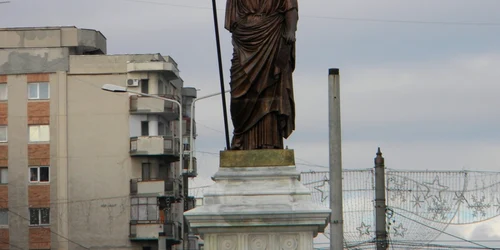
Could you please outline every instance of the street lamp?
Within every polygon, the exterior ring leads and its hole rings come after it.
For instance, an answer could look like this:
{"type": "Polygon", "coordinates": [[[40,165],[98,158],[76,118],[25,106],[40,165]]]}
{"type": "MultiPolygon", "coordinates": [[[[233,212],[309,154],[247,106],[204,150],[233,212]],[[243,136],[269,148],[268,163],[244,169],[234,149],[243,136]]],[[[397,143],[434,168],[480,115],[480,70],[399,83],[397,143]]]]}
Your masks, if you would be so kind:
{"type": "Polygon", "coordinates": [[[176,100],[148,94],[143,93],[129,90],[125,87],[115,85],[111,84],[104,84],[102,87],[103,90],[113,92],[121,93],[126,92],[136,94],[143,96],[159,99],[177,104],[179,107],[179,125],[178,123],[179,129],[179,156],[180,154],[179,161],[180,166],[181,170],[184,166],[183,165],[183,158],[184,152],[183,143],[182,136],[183,138],[182,129],[182,107],[181,103],[176,100]]]}
{"type": "MultiPolygon", "coordinates": [[[[208,98],[219,95],[221,95],[221,92],[217,92],[212,94],[196,98],[192,101],[191,107],[190,130],[190,150],[189,169],[187,170],[192,170],[193,168],[192,162],[193,158],[193,151],[194,147],[193,142],[193,122],[195,114],[194,110],[195,104],[198,100],[202,100],[208,98]]],[[[230,90],[229,90],[225,91],[223,92],[226,93],[230,92],[230,90]]]]}

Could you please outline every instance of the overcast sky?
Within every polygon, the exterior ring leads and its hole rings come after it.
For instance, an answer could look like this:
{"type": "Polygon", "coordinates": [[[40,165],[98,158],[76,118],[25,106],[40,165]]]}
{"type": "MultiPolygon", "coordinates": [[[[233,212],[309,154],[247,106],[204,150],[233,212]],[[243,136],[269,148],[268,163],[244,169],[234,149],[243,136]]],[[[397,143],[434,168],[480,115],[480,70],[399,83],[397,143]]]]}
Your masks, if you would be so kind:
{"type": "MultiPolygon", "coordinates": [[[[382,148],[388,168],[398,169],[481,170],[498,171],[500,159],[500,98],[500,1],[496,0],[299,0],[299,21],[297,37],[297,66],[294,76],[297,113],[296,130],[285,144],[295,150],[299,171],[326,169],[309,165],[328,166],[327,68],[340,68],[341,88],[343,155],[343,168],[371,168],[378,145],[382,148]]],[[[109,54],[136,53],[160,53],[171,56],[178,62],[185,85],[199,88],[199,97],[220,91],[211,7],[210,0],[84,0],[11,0],[10,4],[0,4],[0,24],[6,27],[70,25],[99,30],[107,37],[109,54]]],[[[218,168],[217,152],[225,147],[220,97],[198,102],[197,108],[198,136],[197,149],[203,153],[197,153],[200,176],[193,184],[203,186],[218,168]]],[[[230,59],[232,50],[229,34],[223,27],[225,0],[218,0],[225,79],[228,89],[230,59]]],[[[491,222],[455,232],[467,237],[477,236],[478,232],[491,231],[495,226],[500,232],[500,222],[491,222]]],[[[500,239],[500,233],[490,233],[489,238],[500,239]]]]}

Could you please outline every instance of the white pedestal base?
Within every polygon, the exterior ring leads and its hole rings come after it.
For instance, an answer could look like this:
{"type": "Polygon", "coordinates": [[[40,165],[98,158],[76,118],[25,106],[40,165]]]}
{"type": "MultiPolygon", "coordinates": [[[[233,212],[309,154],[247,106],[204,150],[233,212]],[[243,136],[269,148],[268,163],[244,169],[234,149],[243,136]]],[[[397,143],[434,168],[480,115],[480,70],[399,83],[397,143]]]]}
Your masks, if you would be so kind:
{"type": "Polygon", "coordinates": [[[267,233],[263,232],[261,233],[255,232],[257,233],[237,233],[205,234],[205,249],[232,250],[244,249],[255,250],[262,250],[281,249],[285,250],[304,249],[313,249],[312,233],[303,232],[293,233],[267,233]]]}
{"type": "Polygon", "coordinates": [[[299,182],[300,175],[293,166],[277,166],[279,167],[220,168],[213,178],[216,183],[204,193],[204,205],[184,213],[194,232],[202,237],[205,243],[204,250],[313,250],[313,238],[326,227],[330,213],[329,209],[317,205],[312,201],[310,191],[299,182]]]}

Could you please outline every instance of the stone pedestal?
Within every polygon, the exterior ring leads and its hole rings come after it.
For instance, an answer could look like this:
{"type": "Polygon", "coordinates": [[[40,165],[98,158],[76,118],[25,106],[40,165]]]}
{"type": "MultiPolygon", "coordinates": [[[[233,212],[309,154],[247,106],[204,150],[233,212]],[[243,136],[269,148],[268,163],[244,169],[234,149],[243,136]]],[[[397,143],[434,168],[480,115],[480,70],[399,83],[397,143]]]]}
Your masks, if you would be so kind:
{"type": "Polygon", "coordinates": [[[204,205],[184,213],[194,232],[202,237],[205,243],[204,250],[210,250],[312,250],[313,246],[313,238],[326,227],[330,213],[329,209],[317,205],[312,201],[310,191],[300,183],[300,173],[295,169],[293,150],[252,150],[250,151],[227,151],[221,152],[220,168],[213,178],[216,183],[204,193],[204,205]]]}

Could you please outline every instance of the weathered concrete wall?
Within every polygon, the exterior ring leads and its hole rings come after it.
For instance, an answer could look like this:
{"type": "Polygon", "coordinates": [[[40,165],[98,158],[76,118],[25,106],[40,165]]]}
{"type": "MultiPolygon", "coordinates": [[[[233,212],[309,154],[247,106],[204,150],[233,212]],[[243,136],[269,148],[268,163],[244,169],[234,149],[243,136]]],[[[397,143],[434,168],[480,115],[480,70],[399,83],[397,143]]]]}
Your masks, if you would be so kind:
{"type": "Polygon", "coordinates": [[[36,27],[32,28],[12,28],[0,29],[0,48],[52,48],[65,47],[80,48],[76,51],[83,51],[81,52],[99,50],[103,54],[105,54],[107,49],[106,42],[106,38],[99,31],[87,29],[78,29],[75,27],[36,27]]]}
{"type": "MultiPolygon", "coordinates": [[[[116,94],[103,91],[99,88],[106,83],[125,85],[126,74],[122,75],[97,75],[93,76],[73,75],[68,75],[68,145],[69,163],[68,167],[69,175],[69,197],[73,201],[69,206],[69,212],[71,220],[69,227],[69,238],[87,247],[92,247],[121,249],[130,248],[133,243],[129,241],[130,203],[130,179],[140,177],[140,166],[133,166],[129,153],[129,130],[128,123],[129,115],[128,94],[116,94]]],[[[72,245],[71,249],[80,249],[72,245]]]]}
{"type": "MultiPolygon", "coordinates": [[[[96,74],[127,73],[127,61],[148,61],[156,59],[160,57],[156,54],[145,54],[143,55],[105,55],[107,56],[99,55],[71,55],[69,59],[70,63],[70,67],[69,74],[96,74]]],[[[162,58],[159,60],[163,60],[162,58]]]]}
{"type": "Polygon", "coordinates": [[[106,43],[106,39],[101,33],[94,30],[83,29],[79,29],[78,32],[78,46],[82,46],[92,48],[99,48],[105,55],[106,53],[107,47],[106,43]]]}
{"type": "Polygon", "coordinates": [[[40,48],[38,49],[10,49],[0,50],[0,72],[7,75],[12,74],[41,73],[47,73],[61,71],[69,71],[69,53],[67,48],[40,48]]]}
{"type": "Polygon", "coordinates": [[[69,57],[70,65],[69,74],[103,74],[122,73],[126,73],[126,63],[129,57],[125,56],[113,56],[91,55],[72,55],[69,57]]]}
{"type": "MultiPolygon", "coordinates": [[[[9,201],[9,209],[14,213],[16,213],[25,218],[29,218],[28,207],[28,147],[27,106],[27,80],[25,75],[11,76],[8,76],[8,87],[9,91],[8,106],[8,143],[9,151],[8,149],[9,169],[8,167],[9,183],[8,193],[9,201]]],[[[29,221],[13,214],[9,214],[9,226],[10,242],[24,249],[28,249],[29,237],[28,231],[29,225],[29,221]]]]}
{"type": "Polygon", "coordinates": [[[61,47],[61,30],[38,30],[32,29],[34,30],[4,30],[0,31],[0,47],[5,48],[34,48],[61,47]]]}

